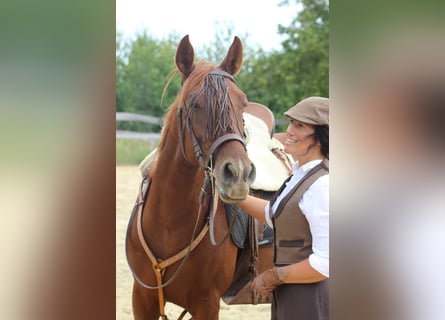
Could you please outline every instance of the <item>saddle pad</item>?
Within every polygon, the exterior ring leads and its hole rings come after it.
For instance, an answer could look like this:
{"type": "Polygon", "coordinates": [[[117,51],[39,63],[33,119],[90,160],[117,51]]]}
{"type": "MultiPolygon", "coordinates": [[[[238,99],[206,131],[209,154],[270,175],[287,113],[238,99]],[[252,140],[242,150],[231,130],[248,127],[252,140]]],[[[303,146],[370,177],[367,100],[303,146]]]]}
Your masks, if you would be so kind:
{"type": "MultiPolygon", "coordinates": [[[[248,215],[242,210],[237,205],[225,204],[225,208],[228,220],[229,225],[232,223],[233,219],[237,219],[235,223],[231,232],[231,236],[232,240],[239,249],[243,249],[247,247],[249,243],[248,238],[248,215]]],[[[263,232],[258,240],[258,244],[260,247],[272,245],[273,243],[273,229],[266,224],[264,224],[264,228],[263,232]]]]}
{"type": "Polygon", "coordinates": [[[251,187],[251,188],[259,190],[272,191],[278,190],[282,183],[289,175],[288,170],[282,161],[271,151],[276,148],[280,149],[284,148],[278,140],[271,138],[266,124],[260,119],[247,113],[244,113],[244,118],[246,137],[246,145],[247,153],[250,159],[254,164],[256,168],[256,178],[251,187]]]}
{"type": "Polygon", "coordinates": [[[232,240],[239,249],[244,249],[248,244],[248,237],[247,239],[248,231],[248,215],[240,209],[238,205],[234,205],[225,203],[224,204],[226,212],[229,225],[231,224],[234,219],[236,219],[235,223],[231,232],[231,236],[232,240]]]}

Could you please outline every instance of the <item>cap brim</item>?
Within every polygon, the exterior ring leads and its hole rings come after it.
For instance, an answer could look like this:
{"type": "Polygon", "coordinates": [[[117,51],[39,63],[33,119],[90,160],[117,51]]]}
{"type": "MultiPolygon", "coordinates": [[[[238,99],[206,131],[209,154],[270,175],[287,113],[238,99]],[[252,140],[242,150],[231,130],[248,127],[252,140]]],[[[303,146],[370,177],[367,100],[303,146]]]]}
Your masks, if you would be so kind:
{"type": "Polygon", "coordinates": [[[283,114],[289,118],[289,119],[293,119],[307,124],[316,125],[320,125],[311,119],[303,117],[299,117],[291,115],[286,112],[283,114]]]}

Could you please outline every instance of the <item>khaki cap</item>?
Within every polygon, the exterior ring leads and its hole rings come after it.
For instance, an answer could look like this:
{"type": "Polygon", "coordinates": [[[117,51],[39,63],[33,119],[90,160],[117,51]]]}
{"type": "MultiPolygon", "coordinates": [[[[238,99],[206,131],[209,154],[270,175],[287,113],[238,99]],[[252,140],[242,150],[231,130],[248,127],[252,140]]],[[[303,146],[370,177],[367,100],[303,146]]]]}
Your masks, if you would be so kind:
{"type": "Polygon", "coordinates": [[[317,97],[309,97],[301,101],[284,113],[288,117],[308,124],[317,125],[329,125],[329,99],[322,97],[317,97]]]}

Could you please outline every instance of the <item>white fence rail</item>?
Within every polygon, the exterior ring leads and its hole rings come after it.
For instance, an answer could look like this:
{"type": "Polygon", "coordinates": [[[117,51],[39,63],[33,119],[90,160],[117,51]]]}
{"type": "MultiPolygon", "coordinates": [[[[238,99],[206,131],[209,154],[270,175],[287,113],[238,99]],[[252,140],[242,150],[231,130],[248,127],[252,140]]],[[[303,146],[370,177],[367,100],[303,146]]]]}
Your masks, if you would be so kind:
{"type": "MultiPolygon", "coordinates": [[[[116,139],[133,139],[146,141],[152,144],[158,143],[160,139],[160,133],[150,133],[136,132],[121,130],[116,130],[116,139]]],[[[163,123],[163,119],[146,115],[137,114],[133,113],[121,112],[116,112],[116,122],[123,121],[138,121],[157,125],[161,126],[163,123]]]]}
{"type": "Polygon", "coordinates": [[[163,119],[151,116],[132,113],[122,112],[116,112],[116,121],[138,121],[143,122],[160,125],[160,127],[163,123],[163,119]]]}
{"type": "MultiPolygon", "coordinates": [[[[150,133],[136,132],[121,130],[116,130],[116,139],[133,139],[146,141],[152,144],[158,143],[160,139],[160,133],[150,133]]],[[[116,112],[116,121],[138,121],[157,125],[161,126],[163,123],[163,119],[161,118],[151,116],[132,113],[124,112],[116,112]]],[[[275,122],[276,125],[286,123],[286,119],[276,119],[275,122]]]]}

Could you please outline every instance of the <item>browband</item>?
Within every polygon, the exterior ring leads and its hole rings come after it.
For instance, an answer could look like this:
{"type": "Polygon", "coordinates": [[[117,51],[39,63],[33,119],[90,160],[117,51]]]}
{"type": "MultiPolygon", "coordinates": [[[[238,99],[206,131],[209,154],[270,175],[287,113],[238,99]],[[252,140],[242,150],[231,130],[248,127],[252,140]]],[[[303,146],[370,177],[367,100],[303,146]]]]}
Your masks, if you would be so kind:
{"type": "Polygon", "coordinates": [[[222,76],[229,79],[233,82],[235,83],[235,80],[233,76],[227,72],[222,70],[213,70],[209,72],[208,75],[217,75],[222,76]]]}

